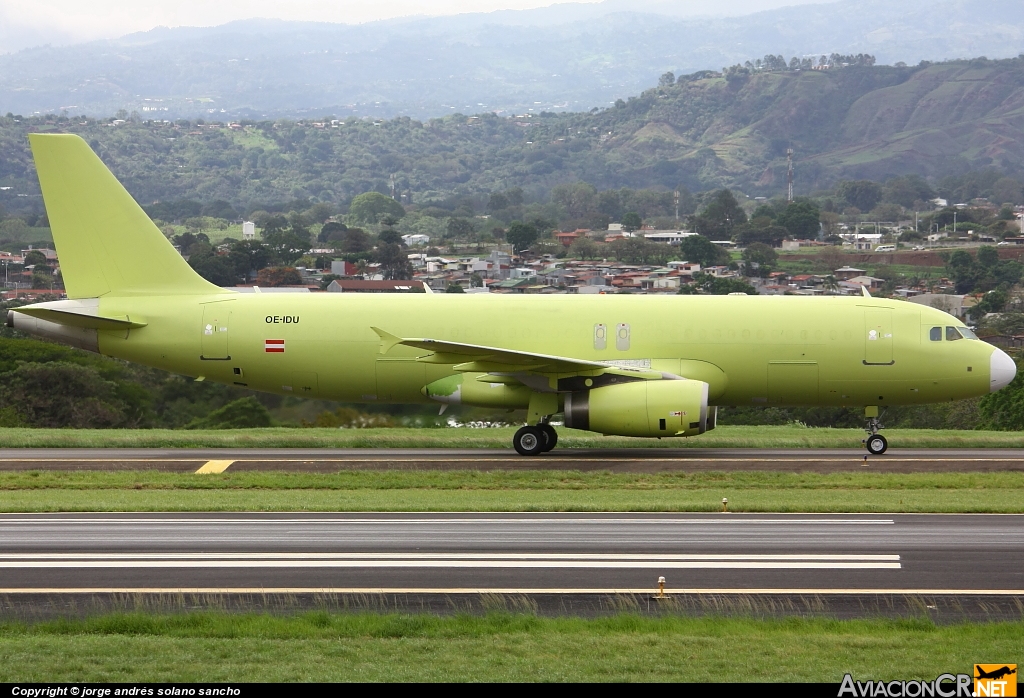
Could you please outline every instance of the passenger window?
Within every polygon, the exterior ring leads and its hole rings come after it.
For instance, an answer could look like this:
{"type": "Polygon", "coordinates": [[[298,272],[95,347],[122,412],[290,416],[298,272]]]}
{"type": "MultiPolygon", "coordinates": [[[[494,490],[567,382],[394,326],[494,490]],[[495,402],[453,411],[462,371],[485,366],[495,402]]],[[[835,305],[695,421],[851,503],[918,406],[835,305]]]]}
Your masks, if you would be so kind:
{"type": "Polygon", "coordinates": [[[946,341],[954,341],[962,339],[961,335],[958,331],[956,327],[948,326],[946,328],[946,341]]]}
{"type": "Polygon", "coordinates": [[[942,327],[934,327],[930,329],[930,341],[942,341],[942,327]]]}

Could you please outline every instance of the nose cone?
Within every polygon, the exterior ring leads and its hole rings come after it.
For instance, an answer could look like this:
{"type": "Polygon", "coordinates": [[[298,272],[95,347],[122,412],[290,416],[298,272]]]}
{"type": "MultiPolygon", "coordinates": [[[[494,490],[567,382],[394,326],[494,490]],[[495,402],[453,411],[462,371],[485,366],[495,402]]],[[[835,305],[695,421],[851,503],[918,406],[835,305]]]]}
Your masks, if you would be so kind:
{"type": "Polygon", "coordinates": [[[1014,378],[1016,374],[1016,366],[1014,362],[1006,353],[999,349],[995,349],[991,355],[990,360],[990,392],[994,392],[1008,385],[1014,378]]]}

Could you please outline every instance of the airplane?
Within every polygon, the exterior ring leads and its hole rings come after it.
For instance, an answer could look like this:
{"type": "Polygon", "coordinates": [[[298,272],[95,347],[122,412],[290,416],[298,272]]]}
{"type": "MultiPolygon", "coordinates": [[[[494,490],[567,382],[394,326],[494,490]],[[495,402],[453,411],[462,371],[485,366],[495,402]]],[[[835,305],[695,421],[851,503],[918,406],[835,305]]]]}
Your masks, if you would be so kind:
{"type": "Polygon", "coordinates": [[[718,405],[863,407],[869,453],[882,454],[888,446],[878,414],[886,407],[958,400],[994,392],[1012,382],[1017,368],[1008,354],[978,339],[959,319],[931,307],[874,297],[704,296],[416,294],[243,293],[215,286],[198,276],[81,137],[70,134],[33,134],[29,137],[68,299],[20,307],[7,313],[6,326],[91,351],[187,376],[265,392],[356,403],[435,403],[526,410],[526,424],[515,433],[512,446],[524,457],[551,451],[558,441],[551,417],[562,413],[566,427],[605,434],[656,438],[696,436],[716,428],[718,405]]]}
{"type": "Polygon", "coordinates": [[[978,665],[976,668],[977,676],[974,678],[985,679],[993,679],[997,680],[1016,673],[1016,668],[1012,669],[1008,666],[1005,665],[990,672],[983,671],[978,665]]]}

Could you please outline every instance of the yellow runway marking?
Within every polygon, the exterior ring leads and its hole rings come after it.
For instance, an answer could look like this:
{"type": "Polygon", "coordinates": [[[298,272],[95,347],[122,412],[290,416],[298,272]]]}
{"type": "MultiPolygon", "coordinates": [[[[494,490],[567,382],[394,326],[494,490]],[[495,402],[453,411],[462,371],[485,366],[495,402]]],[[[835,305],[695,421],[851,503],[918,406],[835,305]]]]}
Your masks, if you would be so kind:
{"type": "Polygon", "coordinates": [[[231,464],[235,462],[234,460],[212,460],[207,462],[194,473],[197,474],[212,474],[221,473],[228,469],[231,464]]]}

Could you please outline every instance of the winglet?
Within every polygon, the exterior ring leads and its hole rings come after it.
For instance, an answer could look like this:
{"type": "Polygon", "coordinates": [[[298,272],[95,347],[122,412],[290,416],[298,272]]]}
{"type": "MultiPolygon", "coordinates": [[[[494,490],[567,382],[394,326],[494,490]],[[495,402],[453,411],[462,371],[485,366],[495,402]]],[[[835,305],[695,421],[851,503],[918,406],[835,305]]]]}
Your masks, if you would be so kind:
{"type": "Polygon", "coordinates": [[[868,290],[866,286],[862,285],[861,287],[862,291],[862,295],[865,297],[870,298],[872,297],[868,290]]]}
{"type": "Polygon", "coordinates": [[[430,284],[426,281],[422,281],[422,286],[425,293],[429,294],[433,294],[435,293],[429,285],[430,284]]]}
{"type": "Polygon", "coordinates": [[[372,330],[378,335],[381,340],[380,353],[385,354],[389,352],[393,347],[399,344],[403,341],[400,337],[398,337],[376,327],[371,327],[372,330]]]}

